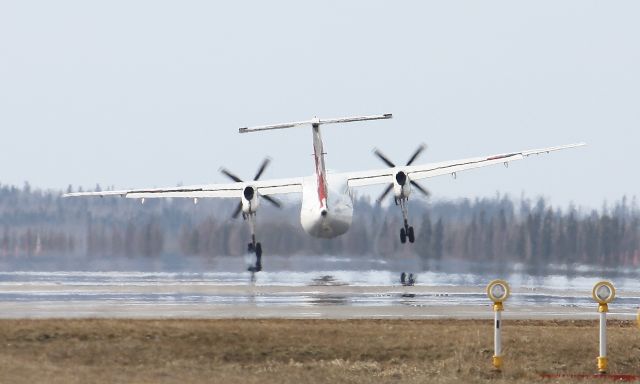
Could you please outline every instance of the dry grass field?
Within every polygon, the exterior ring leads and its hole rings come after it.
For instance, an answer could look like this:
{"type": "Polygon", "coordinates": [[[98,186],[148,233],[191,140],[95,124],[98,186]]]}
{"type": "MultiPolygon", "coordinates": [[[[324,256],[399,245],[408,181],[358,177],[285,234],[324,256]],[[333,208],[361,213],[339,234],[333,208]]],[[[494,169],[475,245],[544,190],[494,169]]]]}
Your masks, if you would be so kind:
{"type": "MultiPolygon", "coordinates": [[[[491,370],[492,322],[476,320],[343,320],[0,320],[0,383],[353,383],[469,383],[602,382],[602,380],[542,379],[540,373],[594,373],[597,352],[597,323],[590,321],[506,321],[503,329],[505,369],[501,374],[491,370]]],[[[612,373],[640,374],[640,331],[633,322],[609,322],[609,354],[612,373]]]]}

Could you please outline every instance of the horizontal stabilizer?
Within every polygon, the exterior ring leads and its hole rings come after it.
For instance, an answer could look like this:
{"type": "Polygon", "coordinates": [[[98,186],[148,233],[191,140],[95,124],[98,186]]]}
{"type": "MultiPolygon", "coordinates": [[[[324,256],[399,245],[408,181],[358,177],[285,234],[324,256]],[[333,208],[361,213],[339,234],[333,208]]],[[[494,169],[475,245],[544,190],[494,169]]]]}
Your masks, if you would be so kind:
{"type": "Polygon", "coordinates": [[[361,116],[326,119],[321,119],[315,118],[310,120],[278,124],[239,128],[239,133],[245,133],[268,130],[283,129],[301,126],[330,124],[363,121],[387,119],[392,118],[392,114],[384,114],[380,115],[361,116]]]}

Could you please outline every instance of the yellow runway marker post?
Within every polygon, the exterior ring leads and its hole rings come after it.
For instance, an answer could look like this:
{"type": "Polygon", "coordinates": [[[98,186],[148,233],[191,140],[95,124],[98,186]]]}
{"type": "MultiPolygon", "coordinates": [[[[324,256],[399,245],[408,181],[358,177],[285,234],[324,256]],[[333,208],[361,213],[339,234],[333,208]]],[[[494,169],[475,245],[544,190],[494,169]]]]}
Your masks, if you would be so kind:
{"type": "Polygon", "coordinates": [[[501,372],[503,364],[501,346],[501,338],[502,320],[501,315],[504,308],[503,303],[508,297],[510,293],[510,289],[508,283],[503,280],[492,280],[487,287],[487,296],[493,301],[494,319],[494,355],[492,360],[494,368],[501,372]]]}
{"type": "Polygon", "coordinates": [[[608,369],[607,348],[606,315],[608,311],[608,305],[615,297],[615,289],[613,284],[607,281],[600,281],[593,286],[592,297],[598,304],[598,309],[600,321],[599,326],[599,354],[597,361],[598,372],[601,374],[606,374],[608,369]]]}

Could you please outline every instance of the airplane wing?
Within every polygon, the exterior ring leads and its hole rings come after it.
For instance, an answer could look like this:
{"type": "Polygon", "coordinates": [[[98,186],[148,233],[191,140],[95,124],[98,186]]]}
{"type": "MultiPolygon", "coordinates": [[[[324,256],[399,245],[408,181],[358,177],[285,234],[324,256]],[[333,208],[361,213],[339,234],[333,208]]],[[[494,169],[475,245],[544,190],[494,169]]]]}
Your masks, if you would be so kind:
{"type": "Polygon", "coordinates": [[[254,186],[260,195],[268,195],[292,193],[298,193],[302,191],[302,178],[292,178],[290,179],[279,179],[229,183],[223,184],[212,184],[146,189],[134,189],[110,191],[90,192],[78,192],[65,194],[64,197],[98,196],[96,197],[115,196],[137,199],[160,198],[241,198],[245,186],[254,186]]]}
{"type": "Polygon", "coordinates": [[[394,174],[401,170],[405,172],[411,180],[417,180],[449,174],[455,175],[458,172],[498,164],[507,164],[512,161],[520,160],[533,155],[546,154],[552,152],[587,145],[584,143],[572,144],[538,149],[534,149],[493,155],[482,157],[471,158],[420,165],[390,168],[369,171],[346,173],[343,174],[348,181],[349,187],[355,187],[380,184],[386,184],[393,183],[394,174]]]}

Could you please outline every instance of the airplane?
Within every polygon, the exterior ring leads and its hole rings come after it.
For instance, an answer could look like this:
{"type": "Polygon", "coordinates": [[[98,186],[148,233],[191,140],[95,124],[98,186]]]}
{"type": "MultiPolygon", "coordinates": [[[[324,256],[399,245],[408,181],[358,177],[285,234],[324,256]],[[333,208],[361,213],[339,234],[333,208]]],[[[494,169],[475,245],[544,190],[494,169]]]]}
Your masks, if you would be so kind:
{"type": "Polygon", "coordinates": [[[256,238],[256,215],[262,199],[279,208],[282,204],[272,195],[295,193],[302,194],[300,218],[301,227],[311,236],[328,239],[334,238],[347,232],[352,222],[353,212],[353,190],[359,187],[375,185],[387,185],[378,201],[382,200],[392,191],[395,204],[400,207],[403,217],[403,226],[399,231],[401,243],[413,243],[415,239],[414,227],[409,224],[407,203],[413,188],[429,197],[429,193],[417,180],[444,175],[456,176],[458,172],[493,165],[510,163],[531,156],[582,146],[586,143],[579,143],[442,162],[412,165],[427,146],[420,145],[405,165],[396,165],[377,149],[373,153],[386,164],[387,168],[366,171],[327,173],[325,165],[324,150],[320,127],[324,125],[353,122],[392,119],[392,114],[325,119],[314,118],[310,120],[279,124],[240,128],[239,133],[250,133],[271,130],[278,130],[304,126],[311,127],[313,142],[315,169],[314,174],[304,177],[264,180],[259,180],[269,163],[269,159],[264,160],[252,181],[245,181],[225,168],[220,169],[221,173],[231,179],[232,183],[209,184],[162,188],[68,193],[64,197],[95,196],[117,196],[142,200],[153,198],[190,198],[196,202],[201,198],[234,198],[240,200],[232,216],[237,218],[241,213],[244,220],[248,222],[251,235],[247,248],[249,253],[255,253],[255,264],[248,268],[253,273],[262,270],[262,245],[256,238]]]}

